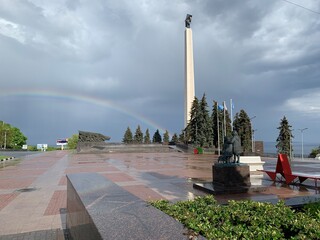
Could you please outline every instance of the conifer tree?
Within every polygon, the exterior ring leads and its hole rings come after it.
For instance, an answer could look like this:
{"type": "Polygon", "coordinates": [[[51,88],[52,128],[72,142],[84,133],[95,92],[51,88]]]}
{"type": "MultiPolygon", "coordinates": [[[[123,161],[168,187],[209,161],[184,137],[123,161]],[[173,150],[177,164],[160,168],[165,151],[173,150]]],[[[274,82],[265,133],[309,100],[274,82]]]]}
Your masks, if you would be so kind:
{"type": "Polygon", "coordinates": [[[291,127],[292,127],[289,123],[285,116],[284,116],[282,120],[281,118],[280,125],[277,129],[279,130],[279,135],[276,141],[277,141],[276,147],[278,153],[286,154],[289,156],[291,156],[293,150],[291,144],[292,139],[293,137],[291,127]]]}
{"type": "Polygon", "coordinates": [[[186,128],[182,130],[180,135],[179,136],[179,142],[187,144],[190,138],[188,134],[188,125],[186,128]]]}
{"type": "Polygon", "coordinates": [[[209,147],[213,145],[213,135],[212,122],[209,114],[208,105],[207,103],[205,94],[203,94],[203,96],[199,104],[199,111],[198,120],[199,124],[198,129],[198,141],[200,146],[202,147],[204,146],[209,147]]]}
{"type": "Polygon", "coordinates": [[[153,141],[152,139],[153,143],[161,143],[162,142],[162,138],[160,134],[158,129],[157,129],[153,136],[153,141]]]}
{"type": "Polygon", "coordinates": [[[139,124],[135,132],[134,139],[134,143],[138,143],[139,144],[143,143],[143,134],[141,130],[140,126],[139,124]]]}
{"type": "MultiPolygon", "coordinates": [[[[218,147],[218,139],[219,139],[221,135],[220,133],[218,134],[218,124],[220,124],[220,116],[219,118],[220,112],[218,108],[218,102],[214,101],[213,100],[213,105],[211,117],[212,126],[213,136],[213,144],[217,149],[218,147]]],[[[219,132],[221,132],[221,130],[219,129],[220,130],[219,132]]]]}
{"type": "Polygon", "coordinates": [[[147,129],[145,133],[144,139],[144,143],[146,144],[150,144],[151,143],[149,129],[147,129]]]}
{"type": "Polygon", "coordinates": [[[199,106],[199,101],[197,97],[195,95],[195,97],[192,104],[190,115],[190,120],[186,129],[186,134],[184,135],[189,137],[188,140],[197,145],[199,144],[198,132],[199,124],[200,111],[199,106]]]}
{"type": "Polygon", "coordinates": [[[171,142],[175,143],[179,142],[179,139],[176,133],[174,133],[172,137],[171,142]]]}
{"type": "Polygon", "coordinates": [[[122,142],[127,144],[131,144],[133,141],[133,137],[130,127],[127,127],[127,129],[124,135],[122,142]]]}
{"type": "Polygon", "coordinates": [[[169,134],[168,130],[166,130],[163,136],[163,142],[165,143],[169,143],[169,134]]]}
{"type": "Polygon", "coordinates": [[[230,116],[228,110],[224,110],[224,106],[220,106],[219,107],[218,102],[214,101],[213,104],[212,112],[211,117],[213,133],[213,145],[215,145],[218,149],[219,143],[218,145],[218,140],[219,138],[220,145],[220,149],[222,149],[224,139],[225,135],[224,129],[226,129],[226,136],[230,136],[232,132],[231,121],[230,116]],[[226,126],[223,125],[225,124],[226,126]],[[219,129],[219,134],[218,132],[219,129]]]}
{"type": "Polygon", "coordinates": [[[239,113],[236,113],[233,124],[234,125],[233,128],[237,131],[239,136],[241,140],[241,144],[244,152],[251,152],[252,150],[252,142],[251,121],[249,117],[246,112],[242,109],[241,109],[239,113]]]}

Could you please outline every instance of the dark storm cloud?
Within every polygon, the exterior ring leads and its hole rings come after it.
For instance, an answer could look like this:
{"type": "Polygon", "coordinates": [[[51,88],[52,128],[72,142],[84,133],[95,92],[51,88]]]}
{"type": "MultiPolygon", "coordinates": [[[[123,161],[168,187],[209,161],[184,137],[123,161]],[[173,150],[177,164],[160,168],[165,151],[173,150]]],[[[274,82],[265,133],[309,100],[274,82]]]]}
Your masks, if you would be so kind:
{"type": "MultiPolygon", "coordinates": [[[[319,15],[282,1],[190,1],[186,0],[172,1],[146,1],[142,0],[128,1],[97,0],[91,1],[68,0],[64,1],[42,1],[38,0],[20,1],[2,0],[0,4],[0,48],[1,80],[0,103],[6,106],[0,118],[17,125],[28,134],[31,142],[55,140],[54,131],[58,136],[72,134],[79,129],[99,131],[113,136],[113,140],[120,140],[127,126],[134,128],[141,123],[143,129],[151,126],[133,117],[107,107],[103,108],[70,100],[57,99],[28,97],[8,100],[6,93],[24,92],[47,92],[95,98],[119,105],[162,126],[172,132],[181,132],[183,121],[184,58],[184,18],[187,13],[194,14],[192,23],[195,65],[196,94],[200,98],[205,91],[211,109],[212,100],[227,101],[231,98],[235,101],[235,112],[243,108],[250,116],[257,115],[253,123],[258,130],[257,139],[276,140],[279,121],[285,114],[294,127],[313,127],[314,136],[310,133],[310,141],[315,140],[319,129],[314,123],[315,116],[319,116],[320,88],[318,81],[320,73],[320,48],[318,42],[320,35],[319,15]],[[59,115],[65,115],[65,124],[59,124],[59,115]],[[41,133],[35,125],[49,130],[41,133]],[[266,122],[266,116],[272,118],[266,122]]],[[[319,11],[319,5],[313,0],[299,0],[300,4],[319,11]]]]}

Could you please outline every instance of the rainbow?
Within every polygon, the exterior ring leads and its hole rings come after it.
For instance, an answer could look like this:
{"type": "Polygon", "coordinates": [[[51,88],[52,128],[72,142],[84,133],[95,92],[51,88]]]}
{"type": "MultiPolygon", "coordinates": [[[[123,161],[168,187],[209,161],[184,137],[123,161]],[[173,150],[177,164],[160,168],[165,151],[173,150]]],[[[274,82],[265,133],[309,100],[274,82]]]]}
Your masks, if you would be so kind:
{"type": "Polygon", "coordinates": [[[86,95],[67,92],[59,92],[51,90],[25,90],[18,91],[20,90],[13,90],[4,92],[0,92],[0,97],[15,96],[39,97],[46,98],[50,98],[60,100],[65,100],[69,101],[70,100],[90,104],[97,106],[104,107],[111,109],[126,115],[134,118],[150,127],[154,129],[159,129],[160,132],[163,133],[167,130],[152,120],[141,114],[132,111],[127,108],[116,103],[110,100],[93,96],[86,95]]]}

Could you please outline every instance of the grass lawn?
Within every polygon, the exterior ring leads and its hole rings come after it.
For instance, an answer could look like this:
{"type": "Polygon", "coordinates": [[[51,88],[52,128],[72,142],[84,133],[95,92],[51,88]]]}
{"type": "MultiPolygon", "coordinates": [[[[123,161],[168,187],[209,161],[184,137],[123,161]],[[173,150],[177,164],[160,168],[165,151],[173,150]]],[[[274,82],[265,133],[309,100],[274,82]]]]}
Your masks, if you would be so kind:
{"type": "MultiPolygon", "coordinates": [[[[14,159],[9,161],[0,161],[0,169],[3,168],[10,166],[13,166],[21,162],[21,159],[17,158],[14,159]]],[[[0,155],[0,160],[6,158],[8,158],[8,156],[4,156],[0,155]]]]}

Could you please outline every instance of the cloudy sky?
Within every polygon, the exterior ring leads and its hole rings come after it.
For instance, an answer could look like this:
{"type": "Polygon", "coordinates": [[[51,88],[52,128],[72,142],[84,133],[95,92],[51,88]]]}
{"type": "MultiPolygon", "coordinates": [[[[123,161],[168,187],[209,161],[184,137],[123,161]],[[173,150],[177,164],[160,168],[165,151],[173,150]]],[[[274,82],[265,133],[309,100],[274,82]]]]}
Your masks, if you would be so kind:
{"type": "Polygon", "coordinates": [[[295,141],[301,141],[301,133],[298,129],[309,128],[304,133],[304,141],[320,144],[320,2],[316,0],[261,0],[234,1],[214,0],[62,0],[51,1],[41,0],[0,0],[0,119],[17,127],[28,137],[28,144],[47,143],[54,146],[56,139],[68,137],[80,130],[98,132],[111,136],[111,141],[120,141],[128,125],[134,131],[139,123],[144,132],[148,127],[152,135],[157,128],[161,131],[168,129],[170,133],[180,133],[184,123],[184,22],[187,12],[193,15],[191,27],[193,32],[196,94],[200,99],[205,92],[210,109],[214,99],[220,102],[233,100],[235,106],[233,113],[244,109],[250,117],[257,116],[252,121],[258,140],[275,141],[278,135],[277,126],[285,115],[294,130],[295,141]]]}

